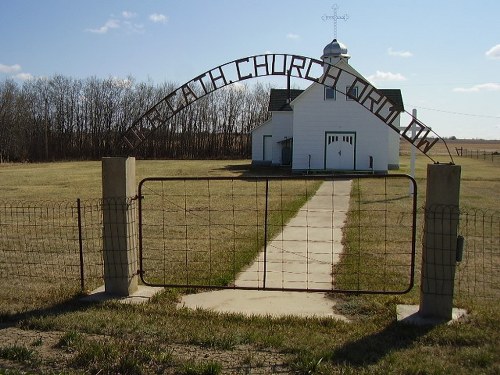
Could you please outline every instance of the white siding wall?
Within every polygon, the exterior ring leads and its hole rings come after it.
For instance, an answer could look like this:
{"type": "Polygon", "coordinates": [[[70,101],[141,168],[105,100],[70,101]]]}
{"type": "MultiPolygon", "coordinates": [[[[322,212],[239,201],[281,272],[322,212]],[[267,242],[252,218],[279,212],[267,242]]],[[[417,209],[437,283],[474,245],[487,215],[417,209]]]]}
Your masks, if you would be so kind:
{"type": "MultiPolygon", "coordinates": [[[[337,92],[336,100],[324,100],[324,86],[317,84],[313,84],[292,103],[294,108],[293,135],[294,141],[292,170],[305,170],[309,168],[309,155],[311,155],[311,169],[324,169],[325,163],[325,132],[356,132],[355,170],[369,170],[369,157],[372,156],[374,161],[374,169],[380,171],[386,171],[388,166],[388,144],[389,138],[388,131],[393,131],[370,112],[354,101],[348,101],[343,94],[337,92]]],[[[346,83],[339,81],[338,86],[340,90],[345,91],[346,83]]]]}
{"type": "MultiPolygon", "coordinates": [[[[394,168],[394,169],[399,168],[400,158],[400,134],[393,130],[390,130],[388,134],[389,134],[388,147],[389,145],[388,154],[388,164],[394,168]]],[[[400,115],[393,124],[399,129],[400,123],[400,115]]]]}
{"type": "Polygon", "coordinates": [[[252,131],[252,161],[263,161],[263,157],[264,147],[263,143],[264,135],[272,135],[272,119],[270,119],[252,131]]]}
{"type": "Polygon", "coordinates": [[[276,165],[282,165],[282,146],[279,142],[288,138],[292,138],[293,111],[288,111],[286,112],[273,112],[272,116],[273,128],[272,132],[273,140],[273,152],[272,163],[276,165]]]}

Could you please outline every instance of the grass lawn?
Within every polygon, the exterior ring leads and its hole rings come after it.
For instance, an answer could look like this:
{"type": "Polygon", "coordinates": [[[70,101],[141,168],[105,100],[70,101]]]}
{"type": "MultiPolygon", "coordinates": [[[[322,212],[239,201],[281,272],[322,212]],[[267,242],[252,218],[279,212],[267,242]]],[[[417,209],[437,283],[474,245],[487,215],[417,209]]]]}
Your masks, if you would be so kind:
{"type": "MultiPolygon", "coordinates": [[[[83,161],[81,162],[66,162],[27,164],[0,164],[0,181],[3,191],[2,200],[32,201],[37,200],[42,201],[47,200],[51,201],[71,200],[101,197],[102,192],[101,179],[101,161],[83,161]]],[[[238,176],[248,168],[249,160],[233,160],[229,161],[211,160],[202,162],[188,160],[180,161],[138,160],[136,166],[137,183],[145,177],[162,176],[238,176]]]]}
{"type": "MultiPolygon", "coordinates": [[[[27,372],[136,374],[143,373],[200,374],[270,374],[274,373],[325,374],[500,374],[500,312],[498,299],[459,299],[456,303],[470,311],[467,320],[449,326],[415,327],[400,325],[395,320],[395,305],[401,303],[418,304],[418,284],[410,293],[400,296],[333,296],[340,300],[339,311],[351,319],[351,323],[325,319],[280,318],[276,319],[220,314],[203,311],[177,310],[175,306],[180,290],[166,290],[148,304],[139,306],[123,305],[113,302],[94,305],[81,304],[78,300],[66,301],[67,295],[54,294],[55,305],[33,311],[0,315],[0,373],[18,374],[27,372]]],[[[48,200],[53,201],[98,198],[101,191],[99,162],[71,162],[44,164],[0,165],[0,183],[4,191],[3,200],[48,200]]],[[[498,165],[480,160],[455,157],[455,162],[462,166],[461,204],[465,207],[491,209],[500,207],[500,169],[498,165]]],[[[238,176],[247,171],[248,161],[137,161],[137,180],[150,176],[238,176]]],[[[418,205],[423,207],[425,196],[425,175],[427,159],[418,156],[416,178],[419,184],[418,205]]],[[[400,172],[409,171],[409,158],[404,155],[400,172]]],[[[0,279],[0,288],[13,288],[10,280],[0,279]]],[[[0,301],[0,311],[11,311],[0,301]]],[[[417,270],[421,261],[417,254],[417,270]]],[[[417,238],[422,237],[419,225],[417,238]]]]}

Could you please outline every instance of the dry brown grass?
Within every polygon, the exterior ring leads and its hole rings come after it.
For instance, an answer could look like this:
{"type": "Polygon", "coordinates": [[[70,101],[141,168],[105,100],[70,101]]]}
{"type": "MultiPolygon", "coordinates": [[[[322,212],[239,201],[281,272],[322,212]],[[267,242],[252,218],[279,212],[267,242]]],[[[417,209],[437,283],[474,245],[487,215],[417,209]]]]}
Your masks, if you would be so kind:
{"type": "MultiPolygon", "coordinates": [[[[220,373],[274,373],[281,371],[291,373],[360,374],[497,374],[500,370],[498,299],[472,306],[468,320],[458,324],[435,327],[409,327],[395,323],[395,303],[416,303],[418,287],[413,294],[397,297],[365,296],[343,297],[343,312],[352,316],[353,324],[326,319],[306,319],[290,318],[274,319],[218,314],[200,311],[176,310],[176,294],[166,291],[148,304],[140,306],[125,306],[114,303],[95,305],[70,305],[65,309],[48,309],[25,315],[3,316],[1,353],[11,353],[24,347],[33,352],[34,362],[0,358],[0,368],[15,373],[33,372],[76,373],[88,372],[129,373],[187,373],[197,366],[187,362],[190,357],[200,361],[215,361],[223,365],[220,373]],[[16,325],[22,329],[13,330],[5,325],[16,325]],[[74,343],[78,335],[84,344],[74,343]]],[[[0,182],[7,187],[7,198],[52,200],[65,199],[72,200],[81,193],[83,198],[100,196],[100,162],[84,162],[80,171],[80,163],[72,163],[0,166],[0,182]],[[75,178],[87,168],[89,180],[75,178]],[[79,181],[74,185],[64,185],[68,181],[79,181]]],[[[457,160],[462,166],[462,204],[492,210],[499,207],[500,176],[498,166],[466,158],[457,160]]],[[[247,161],[209,162],[139,161],[138,177],[156,175],[239,175],[245,172],[247,161]]],[[[18,313],[26,286],[19,280],[1,280],[1,288],[10,288],[11,304],[2,299],[2,312],[18,313]]],[[[33,290],[31,308],[67,300],[68,295],[57,290],[52,295],[46,294],[45,284],[39,283],[33,290]]],[[[424,203],[425,169],[428,159],[418,156],[416,179],[419,183],[419,207],[424,203]]],[[[399,202],[371,202],[366,207],[388,206],[390,212],[399,202]]],[[[402,171],[408,170],[409,160],[405,155],[402,160],[402,171]]],[[[205,203],[201,200],[192,208],[203,207],[205,203]]],[[[374,187],[360,185],[361,190],[374,187]]],[[[376,221],[381,218],[372,212],[376,221]]]]}

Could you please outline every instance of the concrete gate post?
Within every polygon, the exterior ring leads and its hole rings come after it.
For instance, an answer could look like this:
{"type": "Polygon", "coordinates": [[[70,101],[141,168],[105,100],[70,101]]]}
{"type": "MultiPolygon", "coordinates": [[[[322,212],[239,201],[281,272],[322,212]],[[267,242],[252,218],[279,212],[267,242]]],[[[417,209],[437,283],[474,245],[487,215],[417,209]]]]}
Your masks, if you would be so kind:
{"type": "Polygon", "coordinates": [[[427,183],[422,261],[421,286],[419,313],[423,318],[433,318],[447,320],[452,320],[454,286],[456,263],[457,237],[459,218],[459,203],[461,167],[456,165],[437,164],[427,166],[427,183]]]}
{"type": "Polygon", "coordinates": [[[461,167],[456,165],[442,164],[434,164],[427,167],[427,183],[422,254],[421,285],[419,305],[397,305],[398,321],[418,325],[437,324],[457,319],[462,316],[466,315],[466,310],[453,308],[454,282],[455,278],[457,247],[457,238],[459,219],[459,203],[461,167]]]}
{"type": "Polygon", "coordinates": [[[103,222],[103,238],[105,293],[118,296],[129,296],[138,290],[138,279],[137,272],[138,268],[137,245],[135,226],[135,213],[130,199],[136,196],[135,169],[135,157],[104,157],[102,161],[103,222]]]}

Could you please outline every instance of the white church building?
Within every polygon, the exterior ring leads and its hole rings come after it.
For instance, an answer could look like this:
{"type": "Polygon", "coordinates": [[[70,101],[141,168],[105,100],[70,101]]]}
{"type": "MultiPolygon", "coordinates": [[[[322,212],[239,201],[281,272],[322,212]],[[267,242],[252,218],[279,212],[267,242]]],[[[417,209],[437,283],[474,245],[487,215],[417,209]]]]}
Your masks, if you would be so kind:
{"type": "MultiPolygon", "coordinates": [[[[308,171],[366,171],[383,173],[390,169],[399,169],[399,134],[388,126],[380,119],[356,101],[344,94],[348,90],[349,84],[340,80],[337,84],[337,90],[315,82],[304,90],[288,89],[272,89],[268,108],[271,118],[252,131],[252,165],[288,166],[296,173],[308,171]]],[[[323,61],[336,66],[362,79],[367,80],[348,64],[349,57],[346,46],[335,39],[324,48],[322,57],[323,61]]],[[[400,111],[404,109],[400,89],[379,89],[400,111]]],[[[399,128],[399,115],[393,124],[399,128]]]]}

